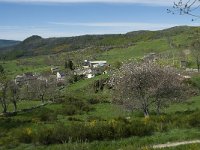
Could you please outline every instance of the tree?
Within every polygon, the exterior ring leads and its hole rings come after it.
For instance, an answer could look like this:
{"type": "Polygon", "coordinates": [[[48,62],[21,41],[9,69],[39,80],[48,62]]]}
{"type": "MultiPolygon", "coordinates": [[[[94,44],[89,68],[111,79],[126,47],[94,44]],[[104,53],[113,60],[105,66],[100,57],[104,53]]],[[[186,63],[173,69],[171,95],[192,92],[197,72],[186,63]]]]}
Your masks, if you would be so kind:
{"type": "Polygon", "coordinates": [[[56,78],[52,77],[49,77],[48,79],[47,86],[46,97],[47,99],[52,101],[55,102],[56,101],[56,97],[57,98],[61,95],[60,91],[57,87],[57,82],[56,78]]]}
{"type": "Polygon", "coordinates": [[[196,65],[198,69],[198,72],[200,72],[200,39],[195,39],[197,40],[193,41],[191,45],[192,49],[192,53],[195,58],[196,62],[196,65]]]}
{"type": "MultiPolygon", "coordinates": [[[[31,99],[40,99],[43,104],[45,101],[46,100],[50,100],[55,101],[55,98],[57,98],[60,91],[58,91],[57,84],[57,82],[55,78],[52,78],[50,77],[45,80],[41,80],[37,79],[38,80],[28,81],[30,82],[26,85],[28,85],[27,89],[28,87],[28,95],[25,96],[29,97],[29,95],[31,99]]],[[[23,89],[26,91],[26,88],[23,89]]]]}
{"type": "Polygon", "coordinates": [[[159,114],[161,109],[172,102],[178,102],[179,98],[182,98],[184,93],[184,86],[183,81],[181,76],[177,74],[177,72],[173,68],[159,66],[151,62],[146,63],[142,63],[130,62],[132,63],[125,64],[116,72],[113,75],[110,81],[111,85],[113,85],[114,92],[113,95],[114,95],[113,102],[122,105],[126,108],[131,110],[135,109],[142,110],[145,116],[149,116],[149,111],[150,107],[155,106],[158,114],[159,114]]]}
{"type": "Polygon", "coordinates": [[[47,81],[43,80],[32,80],[34,81],[29,81],[28,85],[28,89],[30,96],[31,94],[31,99],[35,99],[38,98],[42,101],[43,104],[45,100],[45,98],[47,91],[48,86],[47,85],[47,81]]]}
{"type": "Polygon", "coordinates": [[[3,74],[4,73],[4,69],[2,65],[0,65],[0,74],[3,74]]]}
{"type": "Polygon", "coordinates": [[[194,17],[192,20],[193,22],[196,18],[197,20],[200,16],[200,15],[196,14],[199,12],[197,11],[200,6],[200,1],[198,0],[180,0],[176,2],[175,1],[172,9],[167,9],[168,13],[170,13],[174,14],[179,13],[181,15],[188,15],[194,17]]]}
{"type": "Polygon", "coordinates": [[[14,107],[14,112],[18,111],[17,110],[17,101],[19,100],[20,96],[20,89],[18,85],[13,81],[10,81],[8,85],[9,85],[8,89],[9,87],[9,91],[10,101],[13,103],[14,107]]]}
{"type": "Polygon", "coordinates": [[[65,69],[67,69],[67,68],[71,70],[74,70],[74,65],[72,60],[69,60],[65,62],[65,69]]]}
{"type": "Polygon", "coordinates": [[[5,74],[0,74],[0,102],[3,109],[3,113],[6,113],[7,112],[8,102],[8,94],[7,93],[9,81],[5,74]]]}

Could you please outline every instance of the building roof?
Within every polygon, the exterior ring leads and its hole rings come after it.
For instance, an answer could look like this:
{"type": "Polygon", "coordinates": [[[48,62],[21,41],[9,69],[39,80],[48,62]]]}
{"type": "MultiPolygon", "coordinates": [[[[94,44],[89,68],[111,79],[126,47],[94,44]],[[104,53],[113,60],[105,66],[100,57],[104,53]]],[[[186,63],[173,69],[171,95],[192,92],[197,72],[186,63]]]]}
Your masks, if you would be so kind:
{"type": "Polygon", "coordinates": [[[90,64],[106,64],[108,62],[106,61],[89,61],[90,64]]]}
{"type": "Polygon", "coordinates": [[[60,77],[64,77],[66,74],[62,72],[56,72],[58,73],[62,76],[60,77]]]}

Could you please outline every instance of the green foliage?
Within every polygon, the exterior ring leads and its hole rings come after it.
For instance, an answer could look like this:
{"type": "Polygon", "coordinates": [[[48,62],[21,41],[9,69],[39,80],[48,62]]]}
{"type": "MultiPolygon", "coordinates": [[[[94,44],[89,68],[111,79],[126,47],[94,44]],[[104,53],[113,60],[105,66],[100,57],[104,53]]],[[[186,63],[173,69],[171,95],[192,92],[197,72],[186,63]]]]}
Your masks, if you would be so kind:
{"type": "Polygon", "coordinates": [[[63,115],[67,115],[71,116],[77,114],[81,114],[85,112],[89,112],[89,111],[93,110],[92,107],[91,107],[85,102],[79,99],[71,97],[70,96],[66,102],[62,104],[62,109],[58,110],[58,113],[63,115]]]}
{"type": "Polygon", "coordinates": [[[54,143],[55,143],[55,137],[52,135],[54,135],[53,130],[52,128],[48,128],[43,126],[43,127],[40,128],[36,134],[35,140],[41,144],[48,145],[54,143]]]}
{"type": "Polygon", "coordinates": [[[62,114],[63,115],[70,115],[68,116],[74,115],[79,113],[79,110],[77,110],[76,106],[72,105],[63,105],[63,107],[61,111],[60,109],[58,113],[62,114]]]}
{"type": "Polygon", "coordinates": [[[84,123],[80,122],[75,122],[67,126],[60,123],[53,127],[55,128],[45,126],[40,128],[36,131],[37,133],[35,139],[40,143],[46,145],[60,143],[74,142],[81,141],[92,141],[96,140],[100,141],[105,140],[110,140],[128,137],[133,136],[137,136],[141,137],[153,135],[152,134],[157,131],[161,132],[165,132],[170,129],[179,127],[180,128],[197,127],[199,118],[200,117],[196,118],[200,113],[191,113],[187,116],[188,112],[184,114],[179,114],[172,116],[165,116],[141,119],[133,119],[119,118],[106,121],[98,120],[92,120],[89,122],[84,123]]]}
{"type": "Polygon", "coordinates": [[[2,65],[0,65],[0,74],[3,74],[4,73],[4,69],[2,65]]]}
{"type": "Polygon", "coordinates": [[[190,82],[191,82],[192,85],[196,87],[200,90],[200,76],[194,76],[196,77],[192,77],[190,82]]]}
{"type": "MultiPolygon", "coordinates": [[[[154,130],[153,126],[152,125],[148,123],[144,123],[143,121],[131,122],[132,123],[122,120],[121,120],[99,121],[94,120],[85,124],[83,123],[75,123],[68,126],[66,126],[62,124],[57,124],[54,128],[50,127],[42,127],[38,129],[36,134],[35,135],[35,139],[40,143],[46,145],[58,143],[65,143],[71,141],[75,142],[76,141],[86,141],[103,140],[107,140],[116,139],[124,137],[135,136],[144,136],[152,134],[154,130]]],[[[26,139],[28,134],[24,134],[24,139],[26,139]]]]}
{"type": "Polygon", "coordinates": [[[26,143],[31,143],[33,140],[33,136],[34,138],[33,132],[31,128],[21,128],[23,129],[18,129],[15,134],[17,135],[17,140],[18,138],[19,142],[26,143]]]}
{"type": "Polygon", "coordinates": [[[188,122],[191,127],[200,127],[200,112],[195,112],[188,117],[188,122]]]}
{"type": "MultiPolygon", "coordinates": [[[[5,54],[7,58],[8,59],[21,58],[19,57],[26,56],[32,56],[48,54],[54,54],[59,52],[63,52],[76,51],[80,49],[88,49],[88,47],[93,47],[100,50],[105,51],[115,48],[120,48],[120,49],[135,45],[135,43],[143,41],[145,42],[153,40],[160,39],[164,37],[177,37],[181,35],[181,39],[180,37],[178,38],[178,42],[180,41],[179,47],[184,47],[188,46],[188,45],[191,40],[189,39],[190,35],[192,35],[196,28],[194,27],[176,27],[168,29],[161,31],[138,31],[125,34],[121,35],[122,34],[116,35],[88,35],[76,37],[64,38],[54,38],[44,39],[38,36],[33,36],[28,38],[22,42],[15,46],[10,47],[6,49],[9,52],[5,54]],[[26,50],[29,49],[29,51],[26,50]]],[[[166,47],[166,44],[162,45],[158,45],[161,47],[166,47]]],[[[149,48],[154,51],[155,46],[151,47],[149,48]]]]}

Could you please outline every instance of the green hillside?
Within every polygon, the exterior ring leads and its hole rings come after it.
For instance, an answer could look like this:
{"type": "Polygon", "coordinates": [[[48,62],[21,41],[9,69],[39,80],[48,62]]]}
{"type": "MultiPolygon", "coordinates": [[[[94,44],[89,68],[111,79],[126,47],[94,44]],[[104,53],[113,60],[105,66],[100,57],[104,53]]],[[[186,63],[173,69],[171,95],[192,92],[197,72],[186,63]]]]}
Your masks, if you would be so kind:
{"type": "Polygon", "coordinates": [[[130,32],[126,34],[106,35],[88,35],[75,37],[57,38],[51,38],[45,39],[39,36],[34,35],[26,39],[22,42],[16,45],[5,48],[0,50],[5,52],[1,54],[1,58],[14,59],[16,58],[27,57],[42,55],[57,54],[62,52],[66,52],[89,49],[96,49],[101,51],[105,51],[117,48],[122,49],[120,48],[125,48],[136,45],[139,42],[146,42],[165,38],[167,39],[171,38],[179,41],[176,44],[178,48],[182,48],[187,46],[191,40],[191,36],[200,28],[195,27],[181,26],[179,27],[175,27],[159,31],[140,31],[130,32]],[[7,53],[4,51],[10,51],[7,53]]]}
{"type": "MultiPolygon", "coordinates": [[[[192,85],[192,96],[181,103],[176,104],[172,104],[168,107],[163,109],[160,116],[155,114],[155,110],[151,108],[151,116],[145,119],[141,111],[128,111],[117,105],[112,103],[113,95],[111,88],[106,85],[103,89],[96,92],[94,88],[96,81],[104,80],[109,78],[109,74],[99,75],[91,79],[81,79],[77,81],[73,81],[69,84],[54,89],[58,94],[55,101],[27,112],[23,111],[13,116],[0,116],[0,129],[1,133],[0,138],[0,149],[53,149],[68,149],[93,150],[140,149],[151,149],[152,145],[170,142],[189,140],[194,140],[200,137],[199,123],[200,109],[199,93],[200,87],[200,77],[198,73],[187,83],[192,85]]],[[[196,68],[195,63],[195,58],[191,53],[185,54],[184,50],[191,51],[190,45],[194,41],[193,36],[200,27],[176,27],[160,31],[140,31],[132,32],[122,35],[89,35],[77,37],[61,38],[53,38],[45,39],[36,35],[30,37],[17,45],[6,48],[1,55],[0,65],[5,69],[5,74],[12,79],[18,75],[29,72],[45,74],[47,73],[51,74],[50,69],[53,66],[57,66],[63,71],[68,72],[69,70],[65,69],[65,61],[72,60],[75,68],[79,68],[84,60],[106,60],[111,66],[112,71],[119,67],[122,63],[134,60],[140,60],[146,55],[150,53],[154,53],[162,58],[156,62],[163,64],[178,67],[179,69],[181,60],[187,60],[189,63],[188,67],[196,68]]],[[[17,110],[21,109],[25,110],[42,104],[38,98],[27,100],[19,100],[17,110]]],[[[188,149],[200,146],[198,145],[181,146],[180,149],[188,149]]],[[[8,108],[9,113],[15,109],[11,102],[8,108]]],[[[45,102],[49,103],[49,97],[47,97],[45,102]]]]}

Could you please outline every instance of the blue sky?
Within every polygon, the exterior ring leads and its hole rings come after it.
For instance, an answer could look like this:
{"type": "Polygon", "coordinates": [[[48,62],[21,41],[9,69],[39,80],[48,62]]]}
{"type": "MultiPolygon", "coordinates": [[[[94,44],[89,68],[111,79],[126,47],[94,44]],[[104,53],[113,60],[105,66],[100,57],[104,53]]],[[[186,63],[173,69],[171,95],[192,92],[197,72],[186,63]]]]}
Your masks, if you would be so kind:
{"type": "Polygon", "coordinates": [[[124,33],[139,30],[157,30],[179,25],[198,25],[197,22],[191,22],[192,18],[185,16],[167,14],[166,8],[171,8],[173,4],[173,0],[124,0],[123,2],[119,0],[0,0],[0,39],[6,39],[23,40],[32,35],[39,35],[45,38],[50,37],[65,37],[89,34],[97,34],[124,33]]]}

